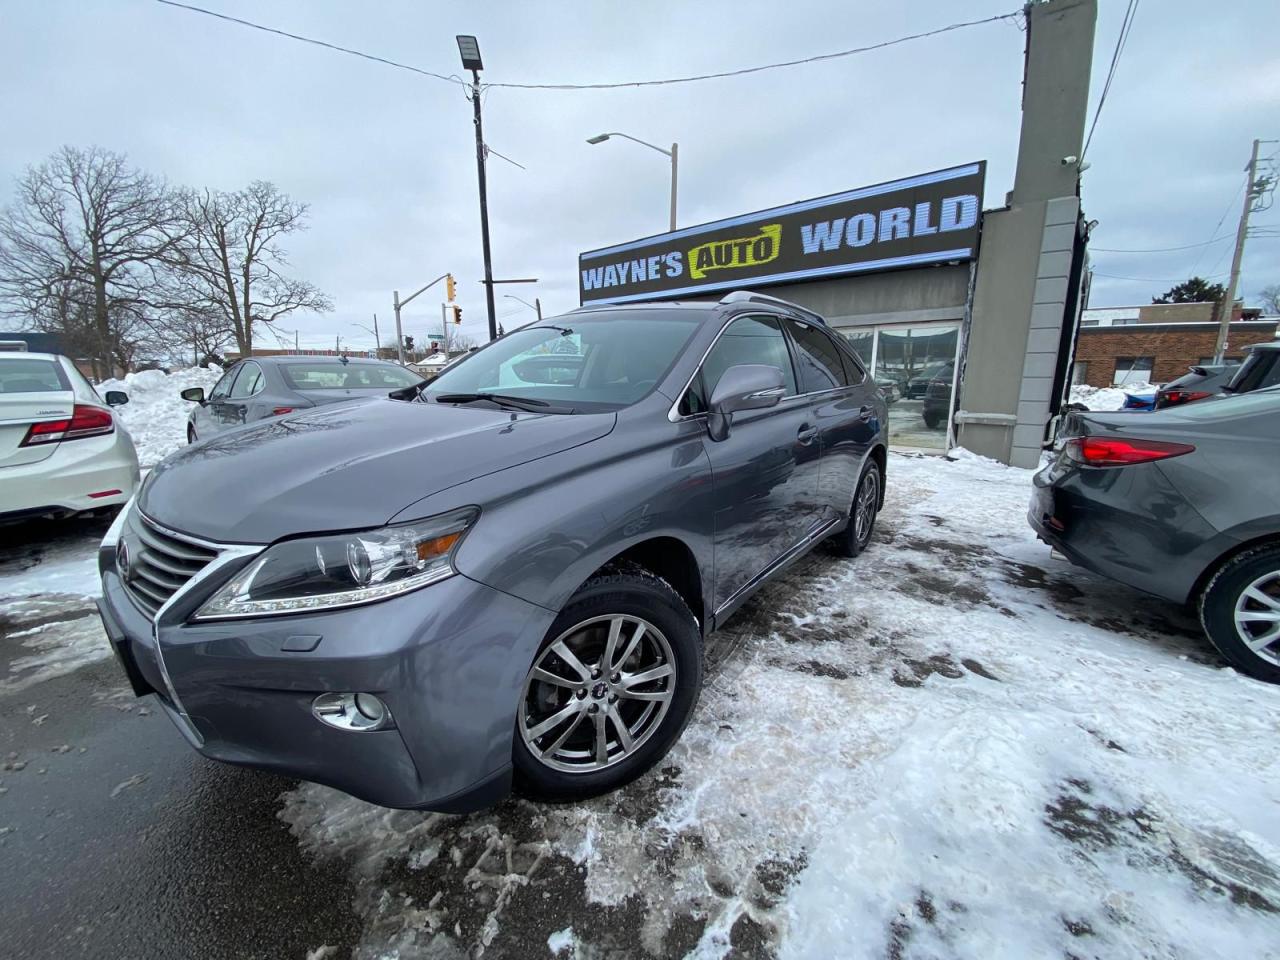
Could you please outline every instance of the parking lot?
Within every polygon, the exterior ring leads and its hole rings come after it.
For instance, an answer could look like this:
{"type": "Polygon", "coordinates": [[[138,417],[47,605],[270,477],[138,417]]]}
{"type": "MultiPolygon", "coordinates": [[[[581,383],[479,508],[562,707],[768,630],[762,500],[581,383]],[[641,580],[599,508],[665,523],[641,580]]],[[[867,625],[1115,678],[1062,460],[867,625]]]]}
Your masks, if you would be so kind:
{"type": "Polygon", "coordinates": [[[1024,523],[1030,473],[978,460],[891,456],[887,501],[873,548],[852,563],[819,550],[761,593],[707,645],[708,679],[695,718],[661,768],[623,791],[580,806],[542,806],[515,799],[470,817],[385,810],[320,787],[215,764],[194,755],[159,711],[128,695],[92,614],[93,552],[101,522],[26,530],[0,566],[0,756],[0,844],[10,877],[7,934],[14,956],[323,957],[748,956],[1266,956],[1280,940],[1280,859],[1274,742],[1280,693],[1224,667],[1187,613],[1051,560],[1024,523]]]}

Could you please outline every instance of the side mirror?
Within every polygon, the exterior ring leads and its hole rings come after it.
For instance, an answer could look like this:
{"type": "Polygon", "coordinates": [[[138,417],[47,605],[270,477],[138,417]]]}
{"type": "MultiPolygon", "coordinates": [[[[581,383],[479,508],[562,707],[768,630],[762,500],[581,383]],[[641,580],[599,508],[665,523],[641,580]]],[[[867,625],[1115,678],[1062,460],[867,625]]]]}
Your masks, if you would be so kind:
{"type": "Polygon", "coordinates": [[[112,407],[126,405],[129,401],[128,395],[125,392],[116,390],[110,390],[105,393],[104,399],[108,406],[112,407]]]}
{"type": "Polygon", "coordinates": [[[729,436],[732,414],[739,411],[768,408],[777,405],[785,394],[786,390],[782,372],[777,367],[761,364],[740,364],[729,367],[721,376],[710,399],[708,419],[708,432],[712,441],[722,441],[729,436]]]}
{"type": "Polygon", "coordinates": [[[191,402],[202,404],[206,401],[203,387],[193,387],[182,390],[180,394],[182,399],[191,402]]]}

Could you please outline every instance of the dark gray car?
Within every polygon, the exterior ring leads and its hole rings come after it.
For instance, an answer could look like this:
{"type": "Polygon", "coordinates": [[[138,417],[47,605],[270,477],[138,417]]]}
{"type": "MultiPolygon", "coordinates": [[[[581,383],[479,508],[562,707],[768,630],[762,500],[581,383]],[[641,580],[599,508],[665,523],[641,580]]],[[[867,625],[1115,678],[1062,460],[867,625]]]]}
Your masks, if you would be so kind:
{"type": "Polygon", "coordinates": [[[386,396],[388,392],[420,383],[422,378],[397,364],[373,359],[354,359],[346,357],[284,356],[247,358],[232,365],[206,396],[201,386],[181,391],[182,399],[198,404],[188,416],[187,441],[193,442],[251,422],[308,408],[360,397],[386,396]]]}
{"type": "Polygon", "coordinates": [[[139,696],[153,693],[189,741],[206,756],[321,781],[383,805],[464,811],[491,803],[516,785],[529,796],[567,800],[608,791],[638,776],[665,755],[691,716],[702,680],[702,642],[758,588],[821,541],[852,557],[868,544],[884,491],[887,416],[884,400],[852,350],[812,312],[744,291],[716,303],[585,308],[511,333],[466,358],[427,387],[283,416],[185,448],[158,465],[102,544],[102,612],[107,634],[139,696]]]}
{"type": "Polygon", "coordinates": [[[1141,417],[1126,413],[1074,413],[1065,421],[1057,458],[1037,474],[1029,521],[1041,538],[1083,567],[1178,603],[1196,603],[1208,637],[1235,667],[1261,680],[1280,681],[1280,389],[1269,389],[1168,408],[1141,417]]]}
{"type": "Polygon", "coordinates": [[[1161,409],[1214,396],[1223,390],[1240,368],[1239,362],[1227,364],[1216,365],[1206,364],[1191,366],[1186,374],[1167,383],[1157,391],[1154,404],[1155,409],[1161,409]]]}

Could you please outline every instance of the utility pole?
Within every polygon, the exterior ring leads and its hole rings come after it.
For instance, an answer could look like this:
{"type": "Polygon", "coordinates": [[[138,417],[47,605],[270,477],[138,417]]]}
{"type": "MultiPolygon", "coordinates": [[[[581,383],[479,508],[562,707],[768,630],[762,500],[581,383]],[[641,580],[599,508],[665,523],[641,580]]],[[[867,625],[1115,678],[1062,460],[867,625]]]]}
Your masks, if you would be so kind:
{"type": "Polygon", "coordinates": [[[300,352],[299,345],[299,332],[295,329],[295,355],[300,352]]]}
{"type": "Polygon", "coordinates": [[[482,126],[482,100],[479,72],[484,69],[476,37],[472,35],[456,35],[463,70],[471,71],[473,80],[471,90],[474,117],[484,269],[489,335],[491,341],[497,337],[489,229],[487,207],[486,154],[482,126]]]}
{"type": "Polygon", "coordinates": [[[1214,354],[1214,362],[1222,365],[1228,348],[1229,326],[1234,310],[1234,301],[1238,283],[1252,205],[1260,192],[1257,177],[1257,168],[1260,140],[1255,138],[1252,148],[1251,159],[1247,168],[1248,175],[1242,211],[1238,227],[1230,276],[1224,296],[1219,306],[1219,327],[1214,354]]]}
{"type": "Polygon", "coordinates": [[[380,336],[378,330],[378,323],[376,313],[373,313],[373,319],[375,340],[374,355],[375,359],[380,359],[380,336]]]}
{"type": "Polygon", "coordinates": [[[473,70],[472,98],[474,111],[480,208],[481,216],[482,244],[484,268],[484,278],[489,334],[491,341],[497,338],[489,227],[487,208],[487,194],[485,152],[482,127],[481,100],[481,92],[478,70],[473,70]]]}
{"type": "Polygon", "coordinates": [[[442,321],[443,347],[446,359],[448,355],[448,345],[449,341],[448,326],[448,304],[442,302],[441,306],[442,310],[442,321]]]}

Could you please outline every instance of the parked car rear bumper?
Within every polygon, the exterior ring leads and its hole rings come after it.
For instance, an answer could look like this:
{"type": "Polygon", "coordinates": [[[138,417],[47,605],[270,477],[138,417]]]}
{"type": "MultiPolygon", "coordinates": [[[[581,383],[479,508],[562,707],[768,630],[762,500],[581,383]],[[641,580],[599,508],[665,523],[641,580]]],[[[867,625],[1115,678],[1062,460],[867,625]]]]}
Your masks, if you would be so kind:
{"type": "Polygon", "coordinates": [[[1059,458],[1035,474],[1028,520],[1040,539],[1062,552],[1074,563],[1096,573],[1179,603],[1186,602],[1196,581],[1220,547],[1223,536],[1202,518],[1168,480],[1157,463],[1111,468],[1080,468],[1059,458]]]}
{"type": "Polygon", "coordinates": [[[110,642],[138,696],[154,693],[188,741],[206,757],[328,784],[360,798],[386,806],[464,812],[490,805],[509,791],[512,740],[521,683],[554,613],[458,575],[426,588],[375,604],[323,613],[240,621],[154,624],[130,599],[117,574],[104,559],[103,596],[99,606],[110,642]],[[314,698],[325,692],[372,692],[388,706],[396,726],[382,730],[355,732],[327,726],[312,714],[314,698]],[[322,637],[313,651],[284,652],[284,642],[292,636],[322,637]]]}
{"type": "Polygon", "coordinates": [[[66,514],[124,504],[132,496],[139,483],[140,471],[133,445],[127,434],[117,432],[110,435],[61,442],[50,456],[38,462],[1,468],[0,478],[5,494],[0,521],[8,517],[37,516],[45,513],[66,514]]]}

